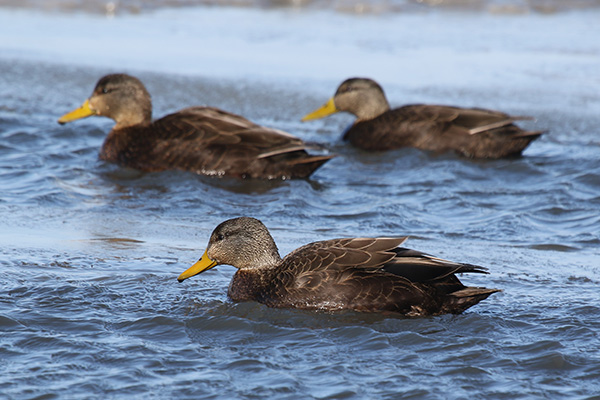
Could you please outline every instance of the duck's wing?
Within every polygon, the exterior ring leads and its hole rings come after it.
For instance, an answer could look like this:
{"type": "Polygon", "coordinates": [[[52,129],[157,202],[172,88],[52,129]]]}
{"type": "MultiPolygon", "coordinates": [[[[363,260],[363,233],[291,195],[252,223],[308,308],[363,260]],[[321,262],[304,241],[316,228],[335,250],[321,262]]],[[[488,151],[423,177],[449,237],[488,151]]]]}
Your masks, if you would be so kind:
{"type": "MultiPolygon", "coordinates": [[[[273,288],[272,298],[278,299],[279,304],[275,303],[273,305],[300,308],[332,310],[343,309],[351,309],[371,311],[384,309],[391,304],[393,309],[397,298],[397,289],[391,279],[382,279],[382,274],[376,272],[387,262],[396,256],[394,249],[407,238],[356,238],[354,239],[338,239],[312,243],[293,251],[282,260],[273,288]]],[[[405,290],[405,295],[413,296],[405,290]]]]}
{"type": "Polygon", "coordinates": [[[424,282],[442,280],[456,273],[487,273],[486,268],[470,264],[460,263],[450,261],[407,248],[399,247],[408,237],[398,238],[365,238],[337,239],[312,243],[296,250],[284,258],[285,269],[293,272],[296,285],[301,286],[307,281],[306,276],[314,277],[322,273],[343,271],[347,273],[353,271],[384,272],[405,278],[412,282],[424,282]]]}
{"type": "Polygon", "coordinates": [[[152,128],[157,134],[154,151],[157,156],[165,158],[168,164],[181,169],[193,170],[207,174],[226,174],[262,177],[269,174],[268,168],[277,168],[283,170],[290,165],[313,162],[318,158],[321,165],[332,156],[317,156],[312,158],[304,151],[308,148],[301,139],[282,131],[260,126],[241,116],[210,107],[192,107],[164,117],[154,122],[152,128]],[[280,163],[279,167],[274,167],[268,164],[280,163]]]}
{"type": "Polygon", "coordinates": [[[393,249],[397,256],[384,265],[382,269],[386,272],[406,278],[413,282],[428,282],[441,281],[457,273],[487,273],[487,269],[483,267],[471,264],[459,263],[426,254],[415,250],[404,248],[393,249]]]}
{"type": "Polygon", "coordinates": [[[396,256],[393,250],[405,241],[408,237],[399,237],[397,238],[355,238],[335,239],[311,243],[297,249],[286,256],[283,262],[289,262],[291,267],[300,274],[313,271],[334,270],[352,267],[371,270],[377,269],[396,256]]]}
{"type": "Polygon", "coordinates": [[[511,126],[517,121],[522,120],[530,120],[534,118],[523,116],[514,116],[498,111],[479,108],[465,108],[441,105],[432,105],[418,104],[416,105],[411,105],[400,108],[406,115],[414,121],[419,120],[454,127],[453,132],[459,134],[464,134],[473,135],[489,131],[500,128],[511,126]]]}
{"type": "Polygon", "coordinates": [[[443,303],[448,302],[448,310],[443,312],[459,312],[483,299],[496,290],[486,290],[477,292],[477,296],[468,295],[468,300],[461,300],[461,305],[453,306],[456,301],[445,299],[448,295],[452,296],[466,289],[454,274],[465,272],[486,273],[484,268],[468,264],[455,263],[412,250],[398,247],[407,239],[403,238],[371,238],[339,239],[313,243],[298,249],[284,258],[278,280],[276,298],[284,299],[287,306],[332,310],[348,308],[361,311],[393,311],[411,315],[422,315],[439,313],[443,303]]]}
{"type": "Polygon", "coordinates": [[[280,130],[264,127],[254,123],[241,116],[211,107],[190,107],[173,114],[168,115],[154,122],[155,129],[165,132],[161,139],[168,140],[178,139],[180,140],[201,142],[207,145],[229,145],[242,143],[262,149],[278,146],[288,145],[296,147],[303,144],[302,140],[290,134],[280,130]]]}
{"type": "Polygon", "coordinates": [[[394,249],[408,238],[401,237],[399,238],[358,238],[336,239],[311,243],[295,250],[287,255],[283,260],[280,268],[282,276],[281,283],[291,288],[300,288],[317,287],[324,284],[329,284],[340,277],[345,276],[359,270],[368,271],[374,271],[380,269],[396,256],[394,249]]]}

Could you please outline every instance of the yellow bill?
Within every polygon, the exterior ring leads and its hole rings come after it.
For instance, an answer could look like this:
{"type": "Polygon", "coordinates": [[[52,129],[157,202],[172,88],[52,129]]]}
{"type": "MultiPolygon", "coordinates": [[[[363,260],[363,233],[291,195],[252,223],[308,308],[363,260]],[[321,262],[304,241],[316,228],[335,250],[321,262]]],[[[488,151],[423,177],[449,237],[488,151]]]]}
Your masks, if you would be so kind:
{"type": "Polygon", "coordinates": [[[304,116],[302,119],[303,123],[305,121],[322,118],[330,115],[335,113],[339,111],[336,107],[333,98],[331,98],[323,106],[316,110],[304,116]]]}
{"type": "Polygon", "coordinates": [[[208,255],[206,250],[203,255],[199,261],[198,261],[185,271],[177,278],[179,282],[210,269],[216,266],[217,262],[210,259],[208,255]]]}
{"type": "Polygon", "coordinates": [[[85,100],[81,107],[78,108],[62,116],[58,121],[59,124],[64,124],[68,122],[88,117],[96,114],[96,111],[92,110],[89,104],[89,100],[85,100]]]}

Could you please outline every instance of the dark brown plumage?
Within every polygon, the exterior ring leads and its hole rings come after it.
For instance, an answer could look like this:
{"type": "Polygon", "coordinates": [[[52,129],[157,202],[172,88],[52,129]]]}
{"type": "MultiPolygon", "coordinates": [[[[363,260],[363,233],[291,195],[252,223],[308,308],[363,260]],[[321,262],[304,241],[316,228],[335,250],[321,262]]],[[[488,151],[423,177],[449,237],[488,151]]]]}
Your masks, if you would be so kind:
{"type": "Polygon", "coordinates": [[[137,78],[123,74],[114,74],[100,78],[91,97],[78,109],[61,117],[59,124],[93,115],[105,116],[113,119],[116,123],[104,142],[100,154],[100,159],[148,172],[174,169],[185,170],[206,175],[225,175],[246,178],[305,178],[334,156],[328,155],[308,155],[306,144],[301,140],[285,132],[260,126],[240,116],[210,107],[195,107],[187,108],[152,122],[152,108],[150,96],[144,86],[137,78]]]}
{"type": "Polygon", "coordinates": [[[178,277],[179,282],[221,264],[232,265],[238,269],[231,282],[228,294],[233,301],[257,301],[269,306],[332,311],[345,309],[368,312],[395,312],[408,316],[421,316],[448,313],[459,313],[476,304],[499,290],[464,286],[454,274],[461,273],[486,273],[485,268],[468,264],[456,263],[427,255],[414,250],[398,247],[408,238],[358,238],[338,239],[316,242],[300,247],[281,259],[274,241],[267,229],[258,219],[241,217],[222,222],[212,233],[206,251],[200,260],[178,277]]]}
{"type": "Polygon", "coordinates": [[[436,105],[409,105],[394,109],[390,108],[382,88],[374,80],[363,78],[353,78],[345,81],[339,86],[334,96],[324,106],[305,116],[302,121],[324,117],[339,111],[346,111],[354,114],[357,118],[353,125],[345,132],[343,139],[362,149],[375,151],[395,149],[403,147],[413,147],[438,153],[453,151],[462,156],[472,158],[488,158],[493,159],[518,156],[530,143],[541,135],[543,131],[524,131],[513,123],[527,117],[514,117],[501,112],[477,108],[465,108],[436,105]]]}

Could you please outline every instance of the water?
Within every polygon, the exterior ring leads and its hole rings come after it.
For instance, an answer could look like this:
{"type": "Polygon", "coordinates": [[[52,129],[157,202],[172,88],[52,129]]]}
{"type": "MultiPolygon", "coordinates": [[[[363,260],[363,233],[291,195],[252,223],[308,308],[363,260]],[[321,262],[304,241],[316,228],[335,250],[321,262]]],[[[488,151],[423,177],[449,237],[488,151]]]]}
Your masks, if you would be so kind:
{"type": "Polygon", "coordinates": [[[595,8],[582,11],[563,2],[558,13],[497,14],[478,8],[359,16],[316,7],[272,9],[252,8],[161,8],[113,18],[57,7],[47,10],[34,1],[35,8],[0,9],[0,398],[45,398],[315,398],[319,399],[406,398],[569,398],[600,398],[600,250],[600,73],[600,16],[595,8]],[[222,266],[179,285],[175,278],[202,254],[211,230],[223,219],[249,214],[266,222],[283,254],[309,241],[344,236],[411,235],[408,246],[450,259],[489,267],[490,276],[464,276],[466,284],[504,289],[461,315],[414,319],[346,312],[333,314],[271,309],[255,303],[231,303],[225,293],[234,268],[222,266]],[[207,178],[181,172],[142,174],[97,161],[98,150],[112,122],[93,118],[60,127],[55,119],[86,99],[101,74],[126,71],[143,79],[152,95],[156,117],[192,104],[210,104],[330,146],[339,155],[307,180],[267,182],[207,178]],[[342,79],[357,74],[380,80],[393,105],[415,102],[478,105],[536,117],[524,127],[551,130],[515,160],[469,161],[450,155],[435,156],[411,149],[371,155],[345,146],[337,139],[351,118],[341,115],[303,125],[298,119],[328,99],[342,79]]]}

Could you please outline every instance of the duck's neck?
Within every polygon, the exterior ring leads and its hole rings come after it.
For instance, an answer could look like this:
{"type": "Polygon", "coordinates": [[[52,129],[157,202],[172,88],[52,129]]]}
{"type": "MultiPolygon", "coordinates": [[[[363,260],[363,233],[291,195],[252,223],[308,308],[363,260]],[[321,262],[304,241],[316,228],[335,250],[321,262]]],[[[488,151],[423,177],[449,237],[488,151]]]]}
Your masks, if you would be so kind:
{"type": "Polygon", "coordinates": [[[147,126],[151,124],[152,120],[152,114],[151,107],[145,107],[141,106],[134,109],[127,110],[121,113],[115,118],[116,123],[113,128],[113,131],[131,127],[136,126],[147,126]]]}
{"type": "Polygon", "coordinates": [[[339,94],[334,98],[335,104],[338,110],[342,111],[346,111],[356,116],[356,122],[364,121],[373,119],[388,111],[390,108],[389,104],[384,94],[381,90],[365,90],[363,91],[355,91],[339,94]]]}
{"type": "Polygon", "coordinates": [[[129,143],[128,137],[127,130],[112,129],[109,133],[105,139],[99,154],[99,158],[106,161],[113,162],[119,162],[119,156],[126,148],[128,141],[129,143]]]}
{"type": "Polygon", "coordinates": [[[269,289],[272,287],[272,283],[277,271],[275,267],[261,267],[263,268],[245,269],[241,269],[236,272],[231,282],[228,290],[228,294],[231,299],[235,301],[257,301],[262,302],[269,289]]]}
{"type": "Polygon", "coordinates": [[[144,125],[134,125],[134,126],[118,129],[116,127],[111,130],[105,139],[99,154],[99,158],[106,161],[115,162],[125,165],[129,165],[131,158],[141,154],[150,154],[152,144],[148,139],[148,135],[144,125]]]}
{"type": "Polygon", "coordinates": [[[256,241],[256,245],[252,246],[244,246],[244,250],[239,252],[238,257],[227,261],[241,270],[261,270],[265,271],[274,268],[282,261],[276,245],[273,239],[267,232],[267,235],[261,235],[255,234],[253,240],[256,241]]]}
{"type": "Polygon", "coordinates": [[[353,113],[357,117],[356,122],[359,122],[369,120],[376,118],[389,110],[390,108],[389,104],[385,96],[381,95],[382,96],[374,96],[369,98],[368,101],[361,102],[359,107],[356,108],[353,113]]]}

